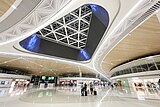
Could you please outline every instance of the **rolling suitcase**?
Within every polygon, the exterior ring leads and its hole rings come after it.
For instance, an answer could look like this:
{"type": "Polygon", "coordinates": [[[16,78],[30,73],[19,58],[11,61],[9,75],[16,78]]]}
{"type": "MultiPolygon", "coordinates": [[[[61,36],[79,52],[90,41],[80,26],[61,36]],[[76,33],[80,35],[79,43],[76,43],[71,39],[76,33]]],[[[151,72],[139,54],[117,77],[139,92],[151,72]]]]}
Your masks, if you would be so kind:
{"type": "Polygon", "coordinates": [[[82,91],[81,96],[84,96],[84,93],[82,91]]]}
{"type": "Polygon", "coordinates": [[[85,92],[85,96],[87,96],[87,91],[83,91],[85,92]]]}
{"type": "Polygon", "coordinates": [[[81,89],[81,96],[84,96],[84,91],[85,90],[81,89]]]}
{"type": "Polygon", "coordinates": [[[97,91],[94,91],[94,95],[97,95],[97,91]]]}

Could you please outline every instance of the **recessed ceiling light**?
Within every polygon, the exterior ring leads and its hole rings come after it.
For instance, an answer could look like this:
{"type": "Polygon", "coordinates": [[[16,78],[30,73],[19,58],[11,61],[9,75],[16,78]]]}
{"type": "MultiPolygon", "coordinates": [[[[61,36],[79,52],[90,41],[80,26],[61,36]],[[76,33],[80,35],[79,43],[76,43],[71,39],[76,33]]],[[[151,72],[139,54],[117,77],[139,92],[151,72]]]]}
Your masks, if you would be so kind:
{"type": "Polygon", "coordinates": [[[14,9],[16,9],[16,6],[12,5],[11,7],[14,9]]]}

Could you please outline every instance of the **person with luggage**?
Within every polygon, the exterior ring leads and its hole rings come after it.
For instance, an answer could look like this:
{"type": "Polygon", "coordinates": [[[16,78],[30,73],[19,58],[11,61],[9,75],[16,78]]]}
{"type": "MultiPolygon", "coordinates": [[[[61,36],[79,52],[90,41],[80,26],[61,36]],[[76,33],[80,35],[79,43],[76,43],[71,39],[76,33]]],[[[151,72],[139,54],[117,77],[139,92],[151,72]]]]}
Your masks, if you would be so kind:
{"type": "Polygon", "coordinates": [[[114,86],[112,83],[111,85],[112,91],[114,87],[114,86]]]}
{"type": "Polygon", "coordinates": [[[157,83],[159,87],[158,87],[160,91],[160,78],[157,83]]]}
{"type": "MultiPolygon", "coordinates": [[[[88,92],[87,91],[87,84],[85,82],[84,86],[82,83],[81,88],[81,95],[83,96],[87,96],[88,92]]],[[[91,95],[97,95],[97,93],[96,89],[93,85],[93,83],[90,83],[90,89],[91,95]]]]}
{"type": "Polygon", "coordinates": [[[92,96],[93,93],[93,83],[91,81],[90,86],[90,92],[92,96]]]}
{"type": "Polygon", "coordinates": [[[81,95],[83,96],[87,96],[87,84],[85,82],[84,86],[82,83],[81,90],[81,95]]]}
{"type": "Polygon", "coordinates": [[[81,89],[81,95],[84,96],[84,86],[82,82],[81,89]]]}
{"type": "Polygon", "coordinates": [[[87,96],[87,84],[85,82],[84,87],[84,95],[87,96]]]}
{"type": "Polygon", "coordinates": [[[95,89],[94,87],[93,95],[97,95],[96,87],[95,89]]]}

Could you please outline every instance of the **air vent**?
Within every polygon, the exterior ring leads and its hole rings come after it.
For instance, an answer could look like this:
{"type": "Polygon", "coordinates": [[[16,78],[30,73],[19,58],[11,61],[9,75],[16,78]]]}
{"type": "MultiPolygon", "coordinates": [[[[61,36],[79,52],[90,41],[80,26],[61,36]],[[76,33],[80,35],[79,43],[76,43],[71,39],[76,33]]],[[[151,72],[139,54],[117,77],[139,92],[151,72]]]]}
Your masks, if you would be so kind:
{"type": "MultiPolygon", "coordinates": [[[[160,1],[159,1],[156,3],[144,13],[141,15],[143,16],[141,16],[136,20],[135,21],[132,25],[127,28],[123,33],[120,34],[122,35],[126,35],[137,26],[147,18],[153,14],[155,12],[160,9],[160,1]]],[[[125,74],[127,72],[125,71],[124,70],[124,66],[119,66],[117,67],[112,69],[111,72],[115,72],[110,76],[112,77],[125,74]],[[123,72],[125,73],[122,73],[123,72]]],[[[119,37],[121,37],[120,35],[119,37]]],[[[119,40],[118,38],[117,40],[119,40]]],[[[132,73],[131,71],[130,73],[132,73]]]]}
{"type": "Polygon", "coordinates": [[[154,5],[147,11],[139,18],[143,17],[141,18],[146,18],[152,14],[157,10],[160,8],[160,1],[159,1],[154,5]]]}
{"type": "Polygon", "coordinates": [[[141,21],[145,20],[145,19],[156,11],[160,8],[160,1],[158,1],[158,2],[145,12],[138,20],[141,21]]]}

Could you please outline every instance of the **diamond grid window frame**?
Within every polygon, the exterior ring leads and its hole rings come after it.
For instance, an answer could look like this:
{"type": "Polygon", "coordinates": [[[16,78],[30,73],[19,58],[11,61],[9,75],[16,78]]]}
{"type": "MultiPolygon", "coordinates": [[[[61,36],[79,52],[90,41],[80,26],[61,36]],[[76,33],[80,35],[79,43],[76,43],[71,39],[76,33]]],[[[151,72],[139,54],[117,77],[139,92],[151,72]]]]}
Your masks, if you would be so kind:
{"type": "Polygon", "coordinates": [[[37,32],[38,36],[39,36],[50,41],[65,45],[70,47],[78,49],[82,49],[85,48],[87,41],[88,34],[91,21],[92,17],[92,10],[90,6],[88,5],[84,5],[59,19],[42,29],[37,32]]]}

